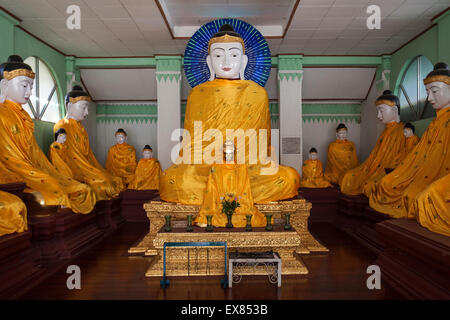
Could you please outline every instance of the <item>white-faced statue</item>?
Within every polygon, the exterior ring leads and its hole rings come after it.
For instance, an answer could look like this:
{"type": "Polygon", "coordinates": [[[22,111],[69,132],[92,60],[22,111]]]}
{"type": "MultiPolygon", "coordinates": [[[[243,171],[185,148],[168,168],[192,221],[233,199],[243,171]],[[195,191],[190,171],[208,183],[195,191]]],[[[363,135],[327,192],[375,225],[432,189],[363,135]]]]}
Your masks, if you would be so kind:
{"type": "Polygon", "coordinates": [[[311,148],[309,152],[309,160],[317,160],[318,158],[318,153],[316,148],[311,148]]]}
{"type": "Polygon", "coordinates": [[[116,143],[118,144],[122,144],[126,142],[127,140],[127,135],[124,129],[120,128],[120,130],[119,128],[115,134],[116,143]]]}
{"type": "Polygon", "coordinates": [[[233,141],[229,139],[227,139],[224,144],[223,149],[224,147],[224,158],[227,164],[228,163],[234,163],[235,146],[234,145],[233,141]]]}
{"type": "Polygon", "coordinates": [[[245,54],[245,47],[242,38],[236,33],[231,25],[225,24],[220,29],[211,39],[209,43],[209,53],[207,57],[207,63],[210,73],[210,82],[216,78],[231,79],[239,79],[244,80],[244,73],[248,62],[248,58],[245,54]]]}
{"type": "Polygon", "coordinates": [[[347,139],[348,130],[344,123],[340,123],[336,129],[336,136],[337,140],[343,141],[347,139]]]}
{"type": "Polygon", "coordinates": [[[381,96],[376,100],[377,117],[382,123],[387,124],[393,122],[400,122],[400,102],[397,96],[393,95],[390,90],[385,90],[381,96]]]}
{"type": "Polygon", "coordinates": [[[59,128],[55,133],[55,141],[61,144],[64,144],[66,142],[67,138],[67,134],[64,128],[59,128]]]}
{"type": "Polygon", "coordinates": [[[16,55],[13,55],[8,58],[8,61],[0,65],[0,103],[3,103],[6,99],[22,105],[27,103],[30,97],[32,92],[35,75],[30,66],[24,63],[21,57],[16,55]]]}
{"type": "Polygon", "coordinates": [[[67,94],[66,98],[67,114],[67,118],[76,120],[77,121],[81,121],[87,118],[89,111],[89,107],[91,99],[87,93],[83,91],[83,89],[79,86],[74,86],[72,90],[67,94]]]}
{"type": "Polygon", "coordinates": [[[445,63],[440,62],[436,64],[433,71],[428,74],[424,81],[424,82],[428,96],[428,100],[432,106],[435,110],[439,110],[444,109],[450,107],[450,71],[449,66],[445,63]]]}
{"type": "Polygon", "coordinates": [[[152,148],[148,145],[146,145],[143,150],[142,156],[143,154],[143,159],[151,159],[153,156],[152,152],[152,148]]]}

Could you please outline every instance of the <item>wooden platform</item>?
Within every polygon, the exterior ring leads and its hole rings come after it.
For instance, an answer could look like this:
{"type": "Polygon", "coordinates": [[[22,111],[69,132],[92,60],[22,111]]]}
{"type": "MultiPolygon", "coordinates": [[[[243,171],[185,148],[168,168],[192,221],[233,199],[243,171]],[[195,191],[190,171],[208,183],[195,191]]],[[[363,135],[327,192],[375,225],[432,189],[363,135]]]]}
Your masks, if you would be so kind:
{"type": "Polygon", "coordinates": [[[148,218],[145,210],[144,209],[144,204],[152,200],[157,200],[154,198],[159,198],[158,190],[127,190],[123,192],[121,205],[122,211],[122,215],[126,221],[133,222],[144,222],[148,223],[148,218]]]}

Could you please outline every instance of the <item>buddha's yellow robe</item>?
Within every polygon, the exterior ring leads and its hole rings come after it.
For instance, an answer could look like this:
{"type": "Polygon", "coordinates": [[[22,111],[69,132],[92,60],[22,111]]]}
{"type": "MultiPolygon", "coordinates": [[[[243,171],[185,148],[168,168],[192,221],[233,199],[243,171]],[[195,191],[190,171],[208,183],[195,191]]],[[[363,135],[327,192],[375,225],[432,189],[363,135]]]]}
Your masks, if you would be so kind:
{"type": "Polygon", "coordinates": [[[136,152],[134,147],[124,142],[124,143],[115,145],[110,148],[108,154],[106,164],[106,168],[109,172],[115,176],[122,178],[124,184],[129,184],[134,177],[135,172],[137,163],[136,158],[136,152]]]}
{"type": "Polygon", "coordinates": [[[68,164],[74,175],[76,180],[82,181],[90,186],[95,193],[98,201],[103,200],[108,200],[112,198],[117,197],[124,186],[121,178],[113,176],[109,173],[99,164],[92,151],[89,144],[89,137],[84,127],[80,122],[73,119],[64,118],[54,125],[54,133],[61,128],[65,129],[67,137],[65,144],[67,146],[68,164]]]}
{"type": "Polygon", "coordinates": [[[26,183],[27,187],[24,192],[39,191],[44,198],[45,205],[58,205],[70,207],[73,212],[85,214],[91,212],[95,205],[96,199],[91,189],[86,185],[60,174],[52,165],[39,147],[34,136],[34,123],[28,114],[20,105],[8,100],[0,105],[0,160],[7,169],[20,177],[21,180],[26,183]]]}
{"type": "Polygon", "coordinates": [[[0,236],[17,232],[22,232],[28,230],[27,223],[27,210],[25,205],[20,198],[12,194],[6,192],[0,191],[0,236]]]}
{"type": "MultiPolygon", "coordinates": [[[[217,79],[213,81],[208,81],[193,88],[188,98],[184,127],[190,133],[191,139],[183,137],[183,143],[191,146],[191,164],[182,163],[176,164],[165,170],[161,176],[160,189],[160,197],[165,201],[199,205],[203,204],[203,196],[211,166],[203,161],[195,162],[194,152],[209,152],[207,147],[214,139],[208,140],[204,139],[203,143],[195,144],[195,136],[201,138],[207,129],[217,129],[222,135],[223,140],[218,142],[222,146],[226,138],[226,129],[239,129],[246,130],[253,129],[257,138],[256,147],[261,139],[260,129],[265,129],[267,133],[267,143],[262,151],[270,156],[270,115],[267,92],[260,86],[253,81],[217,79]],[[194,131],[194,121],[201,121],[202,128],[194,131]]],[[[256,203],[261,203],[291,198],[297,195],[300,178],[298,173],[295,169],[280,165],[276,173],[265,175],[261,175],[262,164],[258,161],[250,164],[249,149],[249,138],[235,143],[238,151],[236,159],[239,163],[239,150],[244,150],[245,144],[245,162],[248,166],[249,176],[253,198],[256,203]]]]}
{"type": "Polygon", "coordinates": [[[420,140],[419,144],[406,157],[401,165],[388,175],[381,180],[375,187],[370,199],[370,206],[377,211],[384,213],[396,218],[414,218],[413,214],[407,215],[417,195],[435,181],[450,173],[450,108],[437,110],[437,116],[430,124],[420,140]]]}
{"type": "Polygon", "coordinates": [[[343,176],[347,171],[356,167],[359,165],[355,144],[351,141],[347,140],[341,140],[337,139],[329,145],[328,150],[327,162],[325,171],[324,175],[327,180],[335,184],[339,184],[343,176]]]}
{"type": "Polygon", "coordinates": [[[414,148],[418,143],[420,139],[419,138],[417,135],[413,135],[407,138],[406,139],[405,148],[406,154],[409,154],[414,148]]]}
{"type": "Polygon", "coordinates": [[[316,159],[317,160],[306,160],[303,165],[302,170],[302,178],[300,184],[301,187],[310,188],[323,188],[332,187],[329,181],[325,179],[324,175],[323,170],[322,164],[320,160],[316,159]]]}
{"type": "Polygon", "coordinates": [[[450,236],[450,173],[442,178],[434,182],[417,196],[412,207],[410,208],[408,216],[414,216],[419,223],[431,231],[449,236],[450,236]]]}
{"type": "Polygon", "coordinates": [[[211,167],[201,209],[199,214],[193,223],[207,225],[207,215],[212,215],[212,225],[218,227],[225,227],[228,221],[226,214],[222,213],[222,203],[221,196],[228,199],[227,195],[231,194],[235,197],[239,198],[240,207],[238,207],[232,217],[232,223],[234,227],[246,227],[246,215],[252,215],[251,223],[253,227],[262,227],[266,225],[266,220],[263,214],[257,210],[254,204],[247,167],[245,164],[218,164],[211,167]]]}
{"type": "Polygon", "coordinates": [[[344,174],[340,184],[341,192],[350,195],[355,195],[364,194],[369,197],[375,183],[386,175],[385,168],[393,169],[399,165],[405,156],[405,137],[403,133],[403,123],[393,122],[386,124],[385,129],[379,137],[375,146],[371,153],[365,162],[344,174]]]}
{"type": "Polygon", "coordinates": [[[160,164],[158,160],[154,158],[148,159],[141,159],[138,164],[135,173],[133,180],[129,183],[128,189],[139,190],[158,190],[159,186],[161,171],[160,164]]]}
{"type": "Polygon", "coordinates": [[[68,164],[67,145],[59,143],[55,141],[50,145],[49,149],[49,153],[48,157],[51,162],[58,172],[59,171],[62,175],[69,177],[75,178],[73,173],[68,164]]]}

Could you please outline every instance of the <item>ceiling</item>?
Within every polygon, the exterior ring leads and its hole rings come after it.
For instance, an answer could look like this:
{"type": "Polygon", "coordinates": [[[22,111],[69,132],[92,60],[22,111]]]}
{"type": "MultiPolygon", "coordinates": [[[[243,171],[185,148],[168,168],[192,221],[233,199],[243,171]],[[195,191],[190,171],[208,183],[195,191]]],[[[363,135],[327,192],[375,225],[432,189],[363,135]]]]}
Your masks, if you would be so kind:
{"type": "Polygon", "coordinates": [[[297,0],[115,0],[0,0],[1,6],[22,20],[21,27],[66,54],[80,57],[111,56],[149,56],[157,54],[183,54],[188,40],[181,37],[187,37],[204,23],[218,17],[235,17],[256,25],[268,39],[272,55],[283,53],[323,54],[374,55],[393,52],[412,38],[432,25],[431,18],[443,11],[450,6],[450,0],[301,0],[296,7],[297,0]],[[367,16],[366,7],[373,4],[381,6],[381,30],[368,30],[366,26],[367,16]],[[66,26],[67,6],[76,4],[81,8],[81,30],[68,30],[66,26]]]}

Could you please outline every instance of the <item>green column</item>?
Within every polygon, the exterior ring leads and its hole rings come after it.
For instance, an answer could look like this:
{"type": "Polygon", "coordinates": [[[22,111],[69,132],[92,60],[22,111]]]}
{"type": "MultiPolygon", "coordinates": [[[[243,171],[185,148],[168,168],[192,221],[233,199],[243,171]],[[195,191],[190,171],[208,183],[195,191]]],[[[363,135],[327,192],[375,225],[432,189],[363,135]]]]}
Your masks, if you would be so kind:
{"type": "Polygon", "coordinates": [[[449,38],[450,30],[450,11],[447,11],[432,22],[437,23],[438,27],[438,60],[450,64],[450,36],[449,38]]]}
{"type": "Polygon", "coordinates": [[[5,12],[0,9],[0,64],[7,60],[8,56],[14,54],[14,27],[20,23],[20,22],[5,12]]]}

